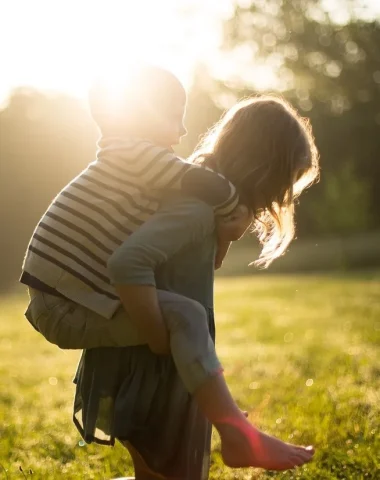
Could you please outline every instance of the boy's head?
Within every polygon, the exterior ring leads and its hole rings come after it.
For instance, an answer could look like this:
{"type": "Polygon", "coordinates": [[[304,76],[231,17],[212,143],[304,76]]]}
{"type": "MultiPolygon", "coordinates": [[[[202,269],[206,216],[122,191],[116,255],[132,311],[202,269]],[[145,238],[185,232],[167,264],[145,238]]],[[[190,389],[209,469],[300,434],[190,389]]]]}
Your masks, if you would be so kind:
{"type": "Polygon", "coordinates": [[[133,70],[116,95],[105,85],[98,83],[90,90],[89,100],[91,113],[103,136],[134,137],[145,138],[166,148],[179,143],[182,136],[187,133],[183,123],[186,105],[186,93],[180,81],[170,72],[155,66],[143,66],[133,70]]]}

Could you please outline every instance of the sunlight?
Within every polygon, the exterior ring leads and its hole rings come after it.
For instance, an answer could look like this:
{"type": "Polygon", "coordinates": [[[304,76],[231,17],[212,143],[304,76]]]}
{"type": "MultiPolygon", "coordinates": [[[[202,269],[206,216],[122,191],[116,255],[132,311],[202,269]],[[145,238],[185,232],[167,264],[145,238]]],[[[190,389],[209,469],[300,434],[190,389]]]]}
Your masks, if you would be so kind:
{"type": "Polygon", "coordinates": [[[249,79],[251,84],[253,84],[258,91],[271,90],[277,89],[279,86],[279,79],[273,66],[269,64],[262,64],[258,65],[255,65],[255,67],[252,71],[249,79]]]}
{"type": "Polygon", "coordinates": [[[258,91],[267,91],[280,89],[284,84],[284,79],[280,79],[276,73],[276,69],[279,65],[272,61],[252,61],[252,52],[250,46],[244,45],[237,48],[232,52],[228,52],[218,58],[216,62],[211,67],[211,73],[216,78],[223,79],[228,78],[228,85],[240,88],[243,86],[248,86],[253,88],[258,91]]]}
{"type": "Polygon", "coordinates": [[[37,0],[33,2],[15,0],[8,3],[2,25],[0,37],[8,47],[4,52],[3,65],[8,65],[6,77],[0,81],[0,95],[11,86],[29,85],[48,90],[58,90],[74,95],[83,96],[94,78],[101,77],[111,83],[116,80],[109,77],[108,72],[121,73],[125,76],[126,65],[139,61],[152,62],[171,69],[184,81],[189,77],[194,60],[192,56],[183,55],[178,47],[186,42],[186,29],[180,29],[181,21],[173,0],[136,2],[129,2],[116,0],[91,2],[84,0],[80,2],[69,0],[65,2],[52,2],[45,0],[37,0]],[[17,25],[16,32],[13,25],[17,25]]]}
{"type": "MultiPolygon", "coordinates": [[[[233,56],[221,55],[222,21],[233,14],[233,0],[163,0],[98,0],[94,1],[86,0],[33,0],[11,0],[0,3],[0,40],[2,47],[2,74],[0,78],[0,103],[11,89],[20,86],[31,86],[39,89],[59,91],[84,98],[94,78],[103,77],[110,83],[115,82],[114,75],[126,74],[126,65],[136,62],[152,63],[170,69],[188,88],[191,83],[196,64],[202,63],[220,78],[238,79],[253,86],[260,91],[281,88],[283,81],[274,74],[269,61],[264,65],[257,65],[252,57],[252,52],[236,51],[233,56]],[[241,70],[238,64],[241,56],[248,59],[249,68],[241,70]]],[[[379,0],[361,0],[372,17],[380,14],[379,0]]],[[[328,2],[330,10],[341,17],[345,14],[341,0],[328,2]]]]}
{"type": "MultiPolygon", "coordinates": [[[[0,4],[0,17],[2,21],[0,32],[0,42],[8,47],[2,51],[2,75],[0,79],[0,101],[14,87],[26,85],[40,89],[58,91],[85,98],[92,81],[101,78],[117,92],[119,76],[125,78],[129,65],[138,62],[152,63],[170,69],[189,88],[194,70],[199,61],[211,67],[222,61],[218,52],[221,41],[222,19],[231,14],[231,0],[184,0],[180,2],[173,0],[146,0],[141,2],[118,0],[77,1],[73,0],[60,1],[38,0],[31,2],[24,0],[14,0],[5,6],[0,4]]],[[[270,74],[262,69],[258,75],[260,87],[264,90],[266,79],[270,80],[270,74]]]]}

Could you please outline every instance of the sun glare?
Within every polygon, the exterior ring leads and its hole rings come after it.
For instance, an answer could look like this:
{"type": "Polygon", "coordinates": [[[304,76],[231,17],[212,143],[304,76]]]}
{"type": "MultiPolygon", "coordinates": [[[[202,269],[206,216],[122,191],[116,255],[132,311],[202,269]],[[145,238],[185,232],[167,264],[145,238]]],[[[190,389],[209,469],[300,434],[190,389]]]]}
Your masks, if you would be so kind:
{"type": "Polygon", "coordinates": [[[99,78],[110,86],[116,94],[120,85],[119,79],[124,79],[128,72],[128,66],[136,62],[152,63],[170,69],[188,88],[191,83],[194,69],[199,61],[209,66],[219,61],[217,52],[220,44],[223,18],[231,14],[231,0],[160,0],[64,0],[33,0],[9,0],[0,4],[0,17],[2,21],[0,32],[0,43],[7,46],[2,51],[2,74],[0,78],[0,101],[7,97],[11,89],[20,86],[31,86],[39,89],[58,91],[85,98],[91,84],[99,78]]]}
{"type": "Polygon", "coordinates": [[[279,88],[280,84],[279,79],[276,73],[274,65],[268,64],[262,64],[260,65],[256,65],[250,72],[245,75],[246,79],[249,84],[254,85],[257,90],[260,91],[275,89],[279,88]]]}
{"type": "MultiPolygon", "coordinates": [[[[89,87],[95,78],[102,77],[116,92],[118,88],[118,77],[125,78],[128,65],[137,62],[153,63],[171,70],[187,87],[191,82],[193,71],[198,62],[204,62],[218,78],[234,77],[260,90],[277,89],[279,84],[272,64],[257,65],[252,58],[252,53],[243,45],[231,56],[219,54],[223,19],[233,14],[233,0],[53,0],[8,0],[0,3],[0,43],[2,47],[2,73],[0,79],[0,102],[12,88],[19,86],[32,86],[40,89],[62,91],[71,95],[86,96],[89,87]]],[[[380,12],[377,0],[363,0],[368,6],[373,15],[380,12]]],[[[330,8],[340,12],[341,0],[334,0],[330,8]]]]}
{"type": "Polygon", "coordinates": [[[0,37],[7,46],[2,62],[7,68],[2,71],[10,71],[0,82],[0,90],[8,89],[12,86],[23,85],[30,85],[38,88],[58,90],[80,96],[85,95],[89,86],[95,78],[100,77],[117,90],[119,81],[114,76],[125,77],[128,65],[137,61],[154,63],[170,69],[185,82],[189,78],[194,62],[193,56],[179,50],[178,46],[186,44],[186,29],[180,29],[181,21],[175,0],[165,0],[158,2],[150,0],[138,1],[101,0],[92,2],[85,0],[79,2],[70,0],[64,2],[56,1],[36,0],[32,2],[15,0],[7,2],[7,7],[0,7],[0,15],[3,20],[0,37]],[[1,15],[2,8],[6,13],[1,15]]]}

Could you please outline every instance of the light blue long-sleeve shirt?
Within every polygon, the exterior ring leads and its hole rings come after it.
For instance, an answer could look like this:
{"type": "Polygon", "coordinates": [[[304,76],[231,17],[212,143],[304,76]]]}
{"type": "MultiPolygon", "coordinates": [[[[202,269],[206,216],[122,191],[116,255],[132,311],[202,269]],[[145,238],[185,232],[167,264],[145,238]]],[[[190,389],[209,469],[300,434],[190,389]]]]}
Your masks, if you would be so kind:
{"type": "Polygon", "coordinates": [[[173,291],[196,300],[209,308],[213,306],[214,257],[215,249],[215,241],[214,232],[215,226],[214,213],[211,207],[200,201],[194,199],[172,198],[161,207],[159,211],[132,235],[113,253],[108,262],[108,267],[112,281],[118,284],[143,285],[151,285],[161,289],[173,291]]]}

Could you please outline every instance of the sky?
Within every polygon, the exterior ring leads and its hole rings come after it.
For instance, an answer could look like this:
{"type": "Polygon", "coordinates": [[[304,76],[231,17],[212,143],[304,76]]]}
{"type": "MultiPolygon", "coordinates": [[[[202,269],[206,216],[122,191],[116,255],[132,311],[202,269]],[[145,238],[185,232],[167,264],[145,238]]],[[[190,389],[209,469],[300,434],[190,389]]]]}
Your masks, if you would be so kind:
{"type": "MultiPolygon", "coordinates": [[[[170,69],[187,85],[191,82],[191,75],[196,63],[202,61],[211,65],[218,62],[218,48],[220,44],[222,19],[231,15],[233,0],[0,0],[0,102],[4,100],[12,89],[18,86],[27,85],[42,89],[62,91],[71,95],[84,97],[89,86],[95,77],[107,78],[111,82],[117,77],[125,75],[130,64],[136,61],[151,62],[170,69]]],[[[274,76],[266,67],[259,67],[255,77],[259,79],[261,88],[273,88],[274,76]]],[[[342,0],[321,0],[334,10],[337,18],[344,16],[339,5],[342,0]]],[[[371,14],[380,16],[380,0],[363,0],[371,5],[371,14]]],[[[248,0],[238,0],[244,4],[248,0]]]]}
{"type": "Polygon", "coordinates": [[[218,46],[220,39],[220,18],[229,10],[230,0],[187,0],[179,2],[175,0],[91,0],[0,0],[0,97],[4,97],[10,89],[18,85],[30,85],[40,88],[60,90],[77,95],[84,95],[94,76],[107,76],[107,72],[122,72],[136,60],[153,62],[173,70],[186,84],[189,80],[196,61],[206,59],[218,46]]]}

